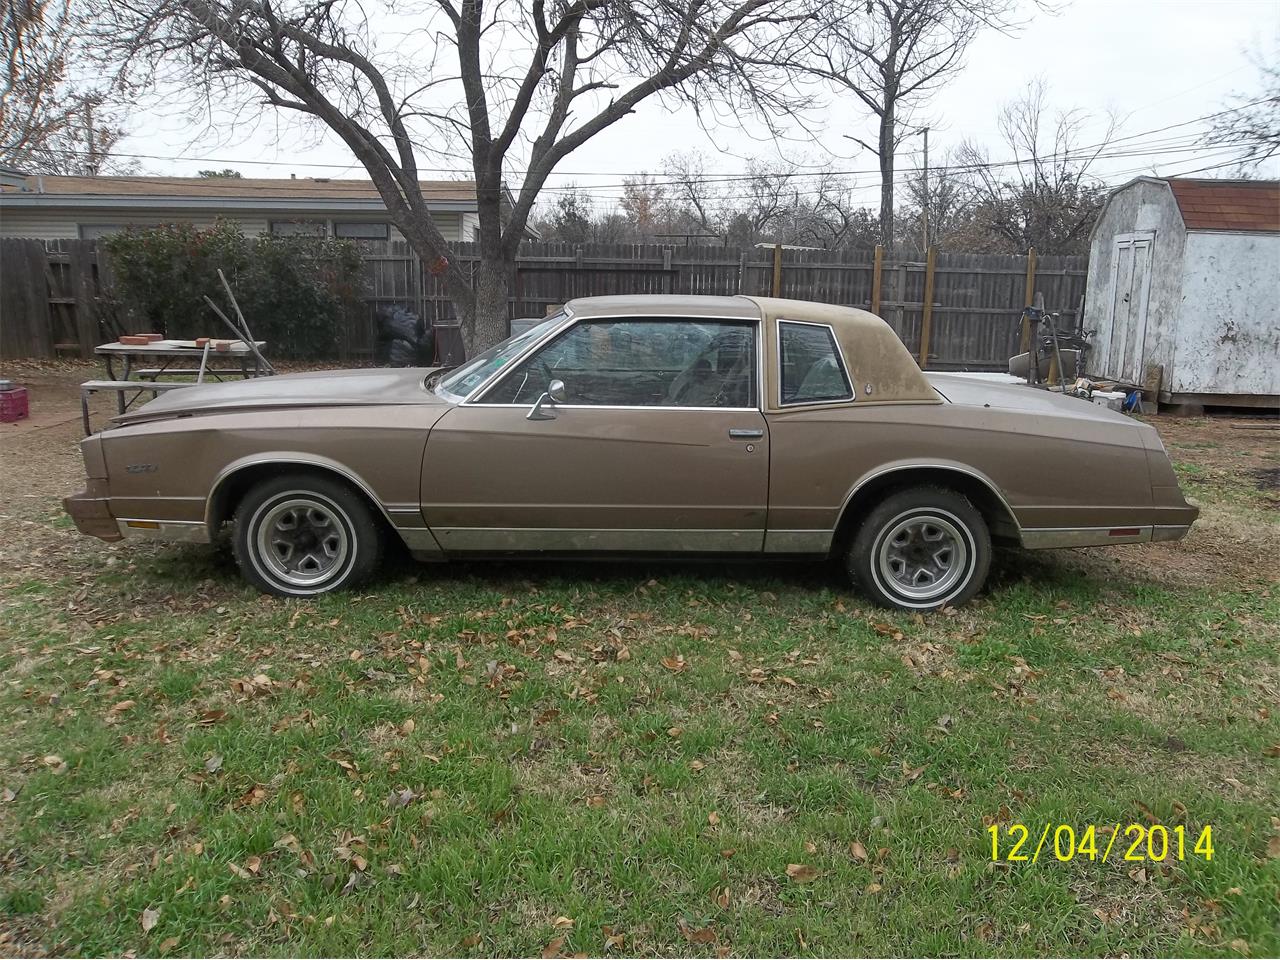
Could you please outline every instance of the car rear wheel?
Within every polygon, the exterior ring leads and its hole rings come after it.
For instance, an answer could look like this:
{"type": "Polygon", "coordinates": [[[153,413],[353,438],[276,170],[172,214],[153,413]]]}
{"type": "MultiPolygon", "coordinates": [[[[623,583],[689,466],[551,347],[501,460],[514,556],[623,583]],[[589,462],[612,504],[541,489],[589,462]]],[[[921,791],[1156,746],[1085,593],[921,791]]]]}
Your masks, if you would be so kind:
{"type": "Polygon", "coordinates": [[[991,562],[991,542],[988,528],[979,511],[963,495],[943,487],[921,486],[892,494],[872,510],[856,533],[845,560],[853,580],[879,605],[914,611],[933,610],[966,602],[982,588],[991,562]]]}
{"type": "Polygon", "coordinates": [[[282,596],[313,596],[360,583],[378,567],[382,551],[382,536],[377,519],[363,497],[338,480],[313,475],[300,474],[277,477],[253,487],[240,502],[236,514],[233,544],[237,563],[245,579],[263,591],[282,596]]]}

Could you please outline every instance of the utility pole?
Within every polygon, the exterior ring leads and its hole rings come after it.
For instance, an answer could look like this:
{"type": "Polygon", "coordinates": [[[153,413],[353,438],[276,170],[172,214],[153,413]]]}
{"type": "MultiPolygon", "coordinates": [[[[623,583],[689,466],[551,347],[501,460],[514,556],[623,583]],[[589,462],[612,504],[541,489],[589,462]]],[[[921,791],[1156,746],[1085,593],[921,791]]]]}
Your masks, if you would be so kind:
{"type": "Polygon", "coordinates": [[[97,155],[93,113],[93,105],[91,99],[87,99],[84,103],[84,115],[86,135],[86,151],[85,172],[87,176],[93,177],[98,175],[99,169],[99,163],[97,155]]]}
{"type": "Polygon", "coordinates": [[[923,135],[923,170],[924,174],[922,220],[922,234],[923,250],[927,254],[929,247],[929,206],[930,190],[928,178],[929,174],[928,153],[929,127],[925,126],[922,131],[923,135]]]}

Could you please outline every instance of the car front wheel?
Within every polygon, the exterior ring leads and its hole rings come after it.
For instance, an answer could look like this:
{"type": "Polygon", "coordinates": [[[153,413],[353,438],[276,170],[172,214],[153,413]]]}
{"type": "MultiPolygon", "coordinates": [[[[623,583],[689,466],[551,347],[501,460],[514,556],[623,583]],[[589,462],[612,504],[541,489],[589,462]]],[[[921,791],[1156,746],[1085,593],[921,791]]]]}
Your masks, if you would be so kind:
{"type": "Polygon", "coordinates": [[[991,557],[991,542],[988,527],[978,510],[960,493],[939,487],[923,486],[898,492],[886,498],[868,514],[855,536],[845,561],[852,577],[877,604],[905,610],[924,611],[965,603],[981,589],[988,573],[991,557]]]}
{"type": "Polygon", "coordinates": [[[276,477],[251,488],[236,510],[234,548],[237,564],[247,580],[263,591],[282,596],[313,596],[360,583],[376,569],[382,553],[382,539],[377,519],[363,498],[338,480],[305,474],[276,477]]]}

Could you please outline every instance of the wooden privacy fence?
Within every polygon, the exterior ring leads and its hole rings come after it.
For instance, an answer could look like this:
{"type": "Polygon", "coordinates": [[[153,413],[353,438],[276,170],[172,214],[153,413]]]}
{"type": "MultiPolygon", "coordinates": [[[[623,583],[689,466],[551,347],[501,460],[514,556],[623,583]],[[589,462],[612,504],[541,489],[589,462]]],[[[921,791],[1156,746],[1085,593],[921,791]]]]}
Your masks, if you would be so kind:
{"type": "MultiPolygon", "coordinates": [[[[521,248],[511,282],[510,317],[537,317],[577,296],[646,293],[777,296],[858,307],[882,315],[916,357],[921,357],[923,340],[925,365],[939,369],[1005,369],[1009,356],[1020,351],[1020,313],[1040,293],[1048,310],[1062,313],[1062,326],[1079,326],[1087,272],[1087,257],[1061,256],[962,254],[933,250],[923,259],[891,258],[882,251],[793,250],[781,246],[733,250],[717,247],[674,247],[653,245],[525,243],[521,248]]],[[[437,323],[451,323],[455,312],[442,286],[409,251],[388,243],[383,251],[365,250],[371,283],[368,316],[351,332],[350,345],[357,352],[372,343],[376,307],[396,302],[437,323]]],[[[474,270],[477,260],[474,244],[459,244],[452,258],[465,269],[474,270]]]]}
{"type": "Polygon", "coordinates": [[[0,358],[74,356],[91,357],[93,347],[103,341],[97,308],[99,291],[96,245],[93,241],[67,240],[47,244],[41,240],[0,238],[0,358]]]}
{"type": "MultiPolygon", "coordinates": [[[[1019,349],[1020,314],[1038,292],[1049,310],[1062,312],[1064,325],[1079,326],[1088,258],[965,254],[931,250],[924,259],[897,259],[882,252],[805,250],[770,247],[733,250],[717,247],[677,247],[652,245],[528,243],[522,246],[511,279],[510,317],[537,317],[573,298],[593,295],[650,293],[779,296],[866,308],[882,316],[923,364],[938,369],[1002,369],[1019,349]]],[[[0,357],[91,356],[93,346],[115,335],[101,309],[110,286],[109,265],[90,241],[4,240],[0,240],[0,357]]],[[[454,323],[455,311],[442,286],[402,241],[361,242],[367,280],[362,306],[339,340],[341,359],[362,359],[373,354],[377,310],[398,304],[442,327],[454,323]]],[[[451,258],[465,270],[475,270],[478,255],[474,244],[458,244],[451,258]]]]}

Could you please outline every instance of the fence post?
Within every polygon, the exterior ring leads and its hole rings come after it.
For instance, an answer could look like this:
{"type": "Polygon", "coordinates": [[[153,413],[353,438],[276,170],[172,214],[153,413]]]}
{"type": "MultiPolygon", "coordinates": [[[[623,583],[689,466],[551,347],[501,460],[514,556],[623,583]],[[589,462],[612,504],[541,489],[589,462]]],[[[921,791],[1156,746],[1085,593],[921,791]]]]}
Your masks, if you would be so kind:
{"type": "Polygon", "coordinates": [[[884,249],[882,245],[876,245],[874,255],[870,312],[878,316],[880,315],[882,288],[882,273],[884,249]]]}
{"type": "Polygon", "coordinates": [[[922,320],[919,359],[921,369],[927,368],[928,356],[931,334],[936,256],[936,248],[931,245],[927,250],[922,312],[922,320]]]}
{"type": "MultiPolygon", "coordinates": [[[[1028,249],[1027,257],[1024,306],[1031,307],[1034,302],[1037,255],[1034,246],[1028,249]]],[[[1022,325],[1020,345],[1020,352],[1029,352],[1031,344],[1031,327],[1028,318],[1024,315],[1022,319],[1022,325]]]]}
{"type": "Polygon", "coordinates": [[[773,268],[772,291],[771,295],[776,298],[781,296],[782,284],[782,245],[775,242],[773,254],[773,268]]]}

